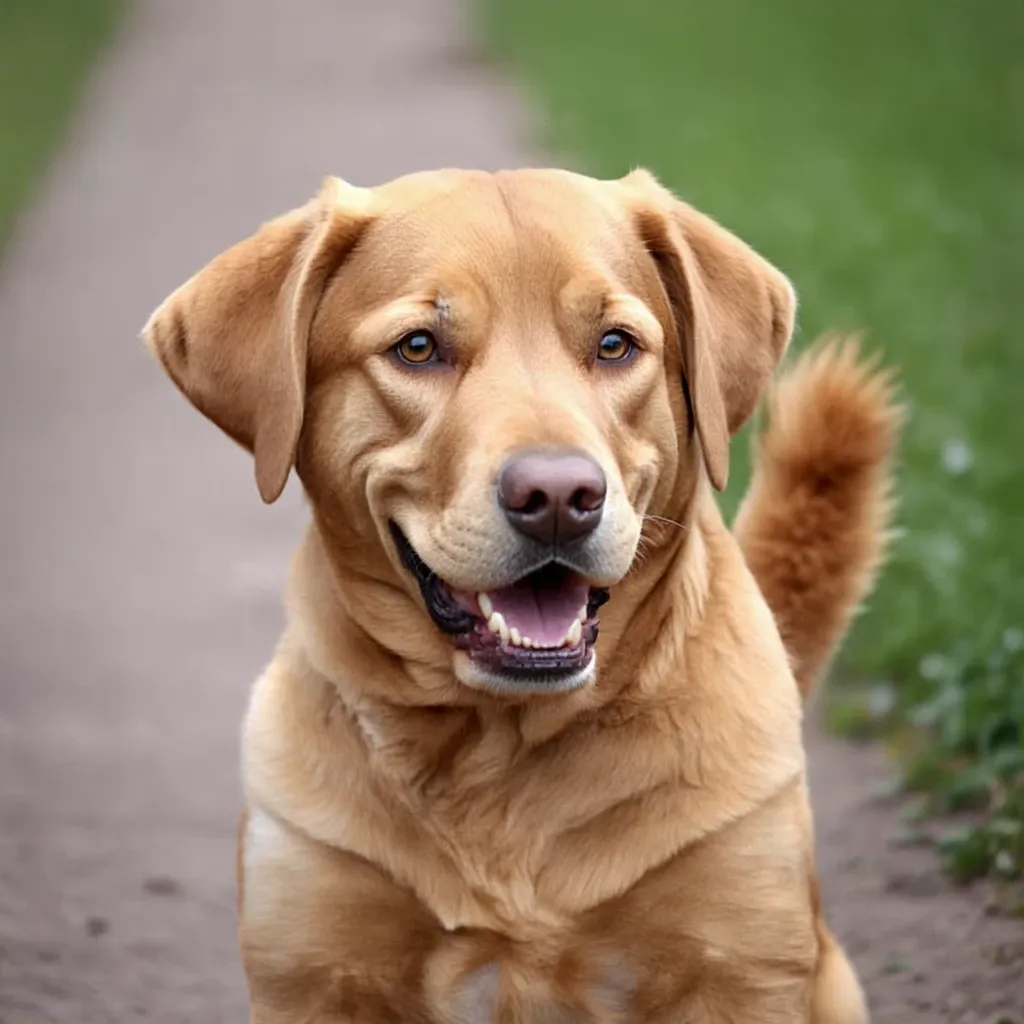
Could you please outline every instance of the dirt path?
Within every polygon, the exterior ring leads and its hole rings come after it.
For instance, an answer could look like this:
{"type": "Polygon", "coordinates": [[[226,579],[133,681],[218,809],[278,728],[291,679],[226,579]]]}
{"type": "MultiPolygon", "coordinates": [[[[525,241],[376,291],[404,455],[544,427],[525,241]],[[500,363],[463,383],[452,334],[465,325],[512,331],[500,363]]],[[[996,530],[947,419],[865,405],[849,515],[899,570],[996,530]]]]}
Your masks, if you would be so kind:
{"type": "MultiPolygon", "coordinates": [[[[368,184],[414,168],[451,164],[494,166],[528,162],[514,102],[474,59],[453,0],[290,0],[136,0],[135,12],[95,80],[61,158],[22,222],[0,272],[0,679],[0,1023],[9,1024],[242,1022],[246,1013],[233,935],[232,854],[238,724],[249,682],[267,655],[280,625],[279,588],[303,511],[294,488],[273,510],[260,506],[247,461],[176,397],[134,341],[138,327],[167,289],[266,217],[306,198],[328,171],[368,184]]],[[[910,892],[933,877],[913,862],[909,890],[887,890],[901,857],[883,848],[893,812],[864,806],[875,769],[871,754],[818,745],[815,766],[826,879],[836,925],[866,969],[883,1021],[943,1020],[939,991],[960,977],[994,978],[980,951],[1003,937],[1004,922],[978,916],[977,901],[942,891],[910,892]],[[934,1003],[913,1017],[913,999],[934,1003]],[[895,956],[909,969],[890,974],[895,956]]]]}
{"type": "Polygon", "coordinates": [[[819,865],[830,922],[855,961],[870,998],[876,1024],[1022,1024],[1024,1020],[1024,920],[997,914],[989,893],[980,887],[967,890],[950,887],[939,874],[933,850],[902,843],[908,829],[901,818],[901,806],[878,795],[890,772],[880,749],[854,746],[807,729],[817,833],[819,865]]]}

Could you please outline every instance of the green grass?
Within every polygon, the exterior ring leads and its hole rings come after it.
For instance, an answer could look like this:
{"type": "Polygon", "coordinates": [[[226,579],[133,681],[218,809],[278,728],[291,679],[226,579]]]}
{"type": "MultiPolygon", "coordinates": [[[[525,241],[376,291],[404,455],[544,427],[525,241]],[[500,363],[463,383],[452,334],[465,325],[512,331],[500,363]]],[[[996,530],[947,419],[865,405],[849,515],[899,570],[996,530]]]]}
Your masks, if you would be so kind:
{"type": "MultiPolygon", "coordinates": [[[[900,369],[912,413],[903,444],[900,477],[902,538],[870,607],[853,632],[836,674],[879,684],[886,722],[919,722],[959,771],[975,766],[1010,797],[990,796],[1020,818],[1021,769],[988,764],[996,749],[1020,749],[1024,736],[1024,663],[1010,652],[1024,627],[1024,64],[1024,2],[1005,0],[480,0],[493,47],[535,94],[554,160],[609,177],[646,164],[679,193],[735,230],[790,274],[801,296],[800,344],[827,328],[858,329],[900,369]],[[1007,717],[991,750],[981,737],[994,715],[1007,717]],[[964,732],[955,743],[943,734],[953,723],[964,732]]],[[[741,440],[726,504],[731,510],[745,487],[748,470],[741,440]]],[[[945,785],[934,772],[925,787],[938,794],[945,785]]]]}
{"type": "Polygon", "coordinates": [[[0,0],[0,247],[9,233],[14,217],[28,197],[35,182],[44,169],[76,100],[83,76],[104,42],[108,39],[124,5],[122,0],[0,0]]]}

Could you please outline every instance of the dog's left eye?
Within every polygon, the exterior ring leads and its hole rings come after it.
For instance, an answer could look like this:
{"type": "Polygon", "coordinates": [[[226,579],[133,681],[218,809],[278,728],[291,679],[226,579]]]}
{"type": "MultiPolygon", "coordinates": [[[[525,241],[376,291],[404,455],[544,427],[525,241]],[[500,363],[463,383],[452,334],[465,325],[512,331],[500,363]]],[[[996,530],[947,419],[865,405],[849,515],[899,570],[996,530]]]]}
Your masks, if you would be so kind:
{"type": "Polygon", "coordinates": [[[602,361],[621,362],[628,358],[635,350],[636,344],[631,335],[621,329],[605,332],[598,345],[597,358],[602,361]]]}
{"type": "Polygon", "coordinates": [[[439,355],[438,346],[434,337],[429,331],[419,330],[408,334],[399,340],[393,350],[402,362],[412,365],[421,365],[436,361],[439,355]]]}

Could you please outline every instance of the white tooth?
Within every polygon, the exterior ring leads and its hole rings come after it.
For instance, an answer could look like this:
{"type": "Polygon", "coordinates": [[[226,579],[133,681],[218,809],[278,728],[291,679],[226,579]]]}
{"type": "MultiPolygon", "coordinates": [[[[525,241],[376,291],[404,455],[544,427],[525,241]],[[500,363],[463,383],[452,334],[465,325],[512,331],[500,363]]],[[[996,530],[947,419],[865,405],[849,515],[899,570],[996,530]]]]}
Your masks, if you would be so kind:
{"type": "Polygon", "coordinates": [[[509,631],[511,644],[519,647],[523,646],[523,639],[519,631],[516,627],[511,627],[509,631]]]}
{"type": "Polygon", "coordinates": [[[507,644],[510,639],[510,632],[504,618],[500,612],[494,611],[488,619],[488,627],[491,632],[500,635],[502,641],[507,644]]]}
{"type": "Polygon", "coordinates": [[[524,648],[531,649],[535,646],[533,640],[527,636],[521,636],[521,644],[524,648]]]}
{"type": "Polygon", "coordinates": [[[480,592],[477,596],[478,603],[484,618],[489,620],[494,610],[493,603],[486,592],[480,592]]]}
{"type": "Polygon", "coordinates": [[[582,622],[577,618],[573,623],[568,632],[565,639],[565,643],[570,646],[575,646],[579,644],[582,638],[582,622]]]}
{"type": "Polygon", "coordinates": [[[583,605],[577,614],[577,618],[581,623],[586,621],[588,617],[587,610],[587,606],[583,605]]]}

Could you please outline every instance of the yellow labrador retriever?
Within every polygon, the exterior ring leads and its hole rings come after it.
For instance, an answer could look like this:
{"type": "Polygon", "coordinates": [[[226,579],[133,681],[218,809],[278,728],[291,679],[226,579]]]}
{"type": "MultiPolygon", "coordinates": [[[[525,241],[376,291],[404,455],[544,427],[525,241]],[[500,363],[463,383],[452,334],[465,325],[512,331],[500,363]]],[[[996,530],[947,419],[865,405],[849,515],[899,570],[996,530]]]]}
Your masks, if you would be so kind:
{"type": "Polygon", "coordinates": [[[827,346],[804,358],[776,392],[754,482],[734,535],[724,525],[711,491],[726,484],[730,440],[765,391],[793,330],[795,297],[787,278],[730,233],[671,195],[644,171],[610,183],[556,170],[494,173],[439,170],[364,190],[330,178],[317,198],[224,253],[175,292],[152,314],[144,339],[194,406],[254,455],[258,492],[271,503],[296,468],[313,516],[292,568],[286,633],[253,692],[244,732],[245,810],[239,840],[240,939],[255,1024],[465,1024],[602,1022],[854,1024],[868,1019],[858,981],[820,916],[801,734],[802,697],[823,669],[875,574],[887,531],[889,460],[899,418],[887,380],[860,362],[852,345],[827,346]]]}

